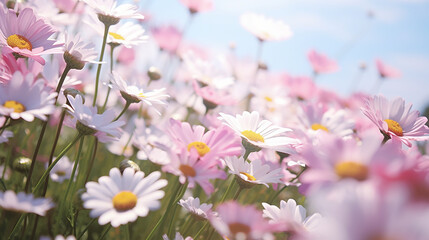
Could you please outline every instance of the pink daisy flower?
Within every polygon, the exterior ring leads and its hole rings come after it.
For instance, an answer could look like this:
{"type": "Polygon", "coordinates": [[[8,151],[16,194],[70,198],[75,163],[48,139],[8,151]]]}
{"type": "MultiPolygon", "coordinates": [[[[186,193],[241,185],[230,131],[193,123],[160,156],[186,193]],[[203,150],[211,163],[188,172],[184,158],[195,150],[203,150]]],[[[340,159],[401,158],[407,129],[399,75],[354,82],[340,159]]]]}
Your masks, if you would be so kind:
{"type": "Polygon", "coordinates": [[[295,98],[299,100],[306,100],[313,99],[318,95],[319,89],[311,78],[303,76],[289,76],[285,79],[284,83],[286,88],[287,88],[288,94],[291,97],[295,98]]]}
{"type": "Polygon", "coordinates": [[[175,26],[171,25],[169,26],[164,26],[152,28],[151,32],[155,40],[160,48],[161,49],[171,53],[175,53],[180,43],[182,38],[182,34],[175,26]]]}
{"type": "Polygon", "coordinates": [[[200,157],[203,157],[208,159],[217,158],[228,156],[240,155],[242,150],[240,138],[232,131],[228,127],[224,126],[205,132],[205,128],[202,126],[196,125],[192,127],[188,122],[181,122],[170,118],[170,126],[167,130],[169,134],[180,147],[188,150],[195,149],[200,157]]]}
{"type": "Polygon", "coordinates": [[[380,59],[376,59],[376,66],[378,71],[381,78],[397,78],[401,77],[401,72],[398,70],[390,66],[384,64],[380,59]]]}
{"type": "Polygon", "coordinates": [[[188,188],[194,188],[196,183],[200,185],[207,195],[211,194],[214,190],[214,186],[210,182],[211,179],[217,179],[215,178],[225,179],[226,177],[225,172],[218,168],[216,161],[212,161],[200,159],[198,152],[193,148],[189,153],[185,148],[178,154],[171,152],[171,162],[168,164],[163,166],[162,170],[173,174],[179,176],[179,181],[183,184],[188,180],[188,188]]]}
{"type": "Polygon", "coordinates": [[[47,24],[44,20],[38,18],[31,8],[25,8],[17,14],[15,11],[9,9],[5,11],[0,8],[0,46],[2,46],[3,53],[14,53],[20,56],[31,58],[44,65],[45,61],[40,55],[48,54],[61,53],[63,52],[62,45],[49,37],[56,32],[51,25],[47,24]]]}
{"type": "Polygon", "coordinates": [[[261,212],[251,205],[246,206],[242,206],[235,202],[231,201],[219,205],[216,210],[218,214],[217,216],[211,216],[209,219],[212,225],[221,236],[227,239],[245,239],[249,240],[264,239],[273,239],[271,232],[275,229],[263,217],[261,212]]]}
{"type": "Polygon", "coordinates": [[[31,73],[24,76],[19,72],[15,72],[10,81],[5,84],[0,84],[0,115],[7,116],[13,119],[19,119],[21,118],[31,123],[36,117],[44,121],[47,120],[47,116],[53,113],[55,109],[55,99],[57,95],[55,92],[50,92],[49,89],[45,88],[45,82],[42,80],[38,80],[34,83],[34,77],[31,73]]]}
{"type": "Polygon", "coordinates": [[[309,60],[315,73],[329,73],[334,72],[338,70],[338,66],[336,62],[334,60],[330,59],[326,56],[312,49],[313,50],[310,50],[307,56],[308,56],[308,60],[309,60]]]}
{"type": "Polygon", "coordinates": [[[206,107],[206,112],[211,109],[215,108],[219,105],[234,105],[237,101],[233,98],[231,94],[224,90],[218,90],[209,86],[202,87],[201,88],[195,80],[193,84],[194,89],[197,95],[203,98],[203,102],[206,107]]]}
{"type": "Polygon", "coordinates": [[[402,160],[398,157],[399,151],[397,144],[385,144],[380,148],[381,139],[376,133],[372,133],[364,138],[359,142],[354,139],[342,140],[344,139],[321,133],[319,136],[323,141],[319,140],[319,144],[304,148],[301,155],[309,168],[300,176],[301,190],[304,191],[318,189],[322,187],[333,186],[342,181],[353,181],[361,183],[369,181],[376,178],[379,179],[381,169],[387,169],[395,166],[401,165],[402,160]]]}
{"type": "Polygon", "coordinates": [[[298,121],[296,127],[308,133],[310,137],[318,133],[322,130],[331,134],[342,137],[346,137],[352,135],[354,126],[354,120],[349,118],[346,111],[342,109],[338,110],[331,108],[329,108],[322,104],[313,103],[313,104],[302,105],[301,111],[298,111],[297,117],[298,121]]]}
{"type": "Polygon", "coordinates": [[[180,0],[180,2],[186,6],[189,10],[191,14],[198,13],[196,12],[208,11],[212,9],[213,8],[213,4],[212,0],[180,0]]]}
{"type": "Polygon", "coordinates": [[[392,100],[387,100],[382,94],[368,99],[366,104],[362,111],[380,130],[385,135],[386,139],[399,140],[409,147],[412,145],[411,141],[424,141],[429,139],[429,128],[425,125],[428,119],[423,116],[419,117],[419,111],[411,111],[412,104],[405,104],[405,100],[399,97],[392,100]]]}

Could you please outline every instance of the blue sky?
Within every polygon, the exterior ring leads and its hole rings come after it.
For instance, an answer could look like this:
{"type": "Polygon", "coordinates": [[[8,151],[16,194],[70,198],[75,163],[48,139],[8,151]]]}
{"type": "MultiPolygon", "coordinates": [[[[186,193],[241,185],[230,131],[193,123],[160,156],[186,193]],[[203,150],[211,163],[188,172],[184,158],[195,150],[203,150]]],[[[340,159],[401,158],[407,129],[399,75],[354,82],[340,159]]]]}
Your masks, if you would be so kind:
{"type": "MultiPolygon", "coordinates": [[[[402,71],[402,78],[385,81],[379,91],[387,97],[401,96],[413,104],[415,109],[423,110],[424,105],[429,104],[429,0],[236,0],[214,0],[214,10],[197,15],[186,34],[186,40],[202,46],[227,51],[230,42],[236,43],[238,56],[256,58],[257,40],[239,24],[239,16],[246,12],[252,12],[283,21],[291,26],[294,36],[282,42],[268,42],[264,45],[262,58],[273,71],[285,71],[294,75],[311,75],[311,69],[306,56],[307,52],[313,48],[337,60],[341,69],[335,73],[318,77],[317,82],[324,87],[335,90],[343,95],[349,94],[359,72],[358,67],[363,62],[368,66],[356,89],[371,92],[378,78],[374,62],[376,58],[380,58],[387,64],[402,71]],[[369,10],[375,15],[373,19],[368,18],[369,10]]],[[[141,6],[146,8],[153,15],[155,23],[164,24],[174,23],[181,29],[189,18],[187,9],[177,0],[141,0],[141,6]]]]}

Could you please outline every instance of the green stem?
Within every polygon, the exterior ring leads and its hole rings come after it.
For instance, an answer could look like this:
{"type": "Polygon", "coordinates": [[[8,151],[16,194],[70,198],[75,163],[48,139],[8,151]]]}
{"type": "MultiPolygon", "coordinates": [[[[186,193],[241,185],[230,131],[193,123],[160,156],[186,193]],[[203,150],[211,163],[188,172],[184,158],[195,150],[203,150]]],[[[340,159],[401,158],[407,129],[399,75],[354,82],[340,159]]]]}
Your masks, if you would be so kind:
{"type": "MultiPolygon", "coordinates": [[[[154,228],[152,230],[147,237],[146,240],[151,240],[154,234],[157,229],[163,222],[177,195],[182,186],[179,181],[179,185],[180,185],[176,190],[172,196],[171,195],[170,202],[168,204],[165,212],[158,221],[154,228]]],[[[178,179],[177,180],[178,182],[178,179]]]]}
{"type": "Polygon", "coordinates": [[[78,240],[82,238],[85,233],[89,228],[97,219],[98,218],[93,218],[86,226],[84,229],[79,235],[77,239],[78,240]]]}
{"type": "Polygon", "coordinates": [[[228,194],[232,188],[232,187],[234,183],[234,179],[232,179],[229,185],[222,198],[220,202],[218,203],[220,203],[224,202],[228,194]]]}
{"type": "Polygon", "coordinates": [[[131,103],[130,101],[126,101],[126,103],[122,111],[113,121],[116,121],[124,114],[131,104],[131,103]]]}
{"type": "Polygon", "coordinates": [[[84,183],[88,182],[90,174],[92,170],[95,160],[95,158],[98,146],[98,141],[97,137],[94,141],[93,147],[93,151],[90,162],[89,163],[89,164],[86,177],[84,183]]]}
{"type": "Polygon", "coordinates": [[[99,60],[100,63],[98,63],[97,71],[96,76],[96,80],[94,96],[93,103],[92,105],[95,106],[96,104],[96,102],[98,91],[99,80],[100,76],[102,63],[106,45],[108,33],[110,26],[110,25],[105,24],[105,28],[103,38],[102,46],[100,55],[99,60]]]}
{"type": "MultiPolygon", "coordinates": [[[[40,147],[46,130],[49,119],[49,115],[46,120],[43,124],[35,150],[32,157],[32,160],[28,176],[26,182],[25,188],[25,192],[28,192],[31,183],[31,179],[35,164],[40,147]]],[[[69,65],[67,64],[62,74],[56,89],[57,96],[56,96],[54,104],[55,105],[57,101],[59,93],[66,77],[68,73],[71,69],[69,65]]]]}
{"type": "MultiPolygon", "coordinates": [[[[113,65],[114,61],[113,56],[113,52],[117,45],[111,44],[109,44],[111,48],[109,49],[111,49],[110,54],[110,73],[114,72],[113,71],[113,65]]],[[[111,89],[112,88],[108,87],[108,91],[106,96],[105,101],[102,107],[101,112],[104,112],[108,101],[109,96],[110,96],[111,89]]],[[[110,79],[109,81],[109,85],[111,83],[110,79]]]]}
{"type": "MultiPolygon", "coordinates": [[[[83,136],[80,140],[80,142],[78,150],[74,164],[72,171],[72,173],[69,180],[66,191],[64,195],[62,203],[64,204],[63,207],[63,208],[67,208],[68,207],[65,203],[66,201],[71,188],[72,183],[74,183],[74,179],[76,171],[80,158],[80,156],[82,149],[84,141],[84,137],[83,136]]],[[[66,209],[62,209],[64,210],[66,209]]]]}
{"type": "Polygon", "coordinates": [[[239,188],[233,198],[233,200],[237,200],[237,199],[239,195],[243,189],[244,188],[240,187],[239,188]]]}
{"type": "Polygon", "coordinates": [[[176,202],[176,203],[173,208],[171,220],[169,225],[168,232],[167,232],[170,237],[174,238],[173,233],[173,225],[176,225],[172,223],[174,222],[175,224],[175,216],[178,204],[177,203],[183,196],[187,188],[188,182],[185,182],[187,183],[181,185],[179,192],[179,194],[174,202],[176,202]]]}
{"type": "Polygon", "coordinates": [[[105,228],[105,229],[99,239],[100,240],[104,239],[104,238],[110,230],[111,229],[111,225],[110,224],[106,227],[105,228]]]}
{"type": "Polygon", "coordinates": [[[25,218],[26,214],[22,214],[16,222],[10,234],[9,235],[8,239],[13,239],[13,237],[15,234],[15,233],[18,229],[18,227],[25,218]]]}
{"type": "Polygon", "coordinates": [[[41,178],[40,178],[33,191],[33,193],[37,192],[37,191],[40,187],[42,183],[45,179],[52,169],[58,162],[67,152],[82,136],[81,134],[77,134],[77,135],[69,144],[69,145],[64,148],[62,152],[58,155],[53,163],[49,165],[48,169],[44,172],[41,178]]]}
{"type": "MultiPolygon", "coordinates": [[[[193,239],[196,240],[197,240],[197,239],[199,236],[203,231],[208,224],[210,222],[206,221],[204,225],[202,227],[194,237],[193,239]]],[[[184,236],[186,236],[185,234],[184,236]]]]}

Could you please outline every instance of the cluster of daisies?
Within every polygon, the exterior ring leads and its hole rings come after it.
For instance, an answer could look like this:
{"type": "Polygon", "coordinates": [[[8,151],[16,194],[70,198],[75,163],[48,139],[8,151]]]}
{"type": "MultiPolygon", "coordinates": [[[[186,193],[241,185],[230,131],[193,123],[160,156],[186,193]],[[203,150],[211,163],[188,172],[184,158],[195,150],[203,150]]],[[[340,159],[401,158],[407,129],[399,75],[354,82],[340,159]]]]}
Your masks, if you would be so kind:
{"type": "MultiPolygon", "coordinates": [[[[429,152],[427,119],[402,98],[388,99],[381,95],[373,96],[360,92],[345,98],[317,85],[314,80],[318,74],[327,74],[339,69],[335,61],[312,49],[307,55],[315,74],[310,77],[271,72],[263,62],[241,59],[230,52],[220,56],[183,38],[185,32],[172,25],[159,25],[136,5],[113,0],[27,0],[0,2],[0,175],[0,231],[9,239],[216,239],[367,240],[425,240],[429,238],[429,152]]],[[[239,21],[260,45],[292,38],[292,30],[283,22],[252,13],[244,13],[239,21]]],[[[213,8],[213,0],[179,0],[189,12],[189,19],[213,8]]],[[[381,79],[400,77],[399,71],[376,60],[381,79]]]]}

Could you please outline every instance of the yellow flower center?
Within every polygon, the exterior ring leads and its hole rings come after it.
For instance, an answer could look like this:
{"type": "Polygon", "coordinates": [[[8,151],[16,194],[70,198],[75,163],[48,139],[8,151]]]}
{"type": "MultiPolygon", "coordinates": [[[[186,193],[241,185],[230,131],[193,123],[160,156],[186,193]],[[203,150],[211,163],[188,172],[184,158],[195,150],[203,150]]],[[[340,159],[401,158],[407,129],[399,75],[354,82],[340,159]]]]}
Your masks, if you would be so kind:
{"type": "Polygon", "coordinates": [[[403,130],[399,123],[395,121],[390,119],[385,119],[387,120],[383,120],[388,124],[388,130],[392,132],[398,136],[403,136],[403,130]]]}
{"type": "Polygon", "coordinates": [[[315,130],[315,131],[320,129],[321,130],[325,130],[323,131],[329,132],[328,128],[327,128],[324,126],[320,124],[316,123],[312,125],[311,128],[311,129],[315,130]]]}
{"type": "Polygon", "coordinates": [[[117,194],[116,194],[112,200],[114,208],[118,211],[126,211],[132,209],[136,206],[137,202],[137,196],[133,193],[129,191],[122,191],[117,194]]]}
{"type": "Polygon", "coordinates": [[[267,96],[263,98],[265,99],[265,100],[269,102],[272,102],[273,100],[271,97],[267,96]]]}
{"type": "Polygon", "coordinates": [[[336,163],[335,170],[336,173],[341,179],[346,178],[353,178],[359,181],[362,181],[368,178],[368,170],[367,166],[363,165],[363,164],[351,161],[345,161],[337,164],[336,163]]]}
{"type": "Polygon", "coordinates": [[[113,37],[114,39],[119,40],[125,40],[125,38],[119,34],[113,32],[109,32],[109,35],[113,37]]]}
{"type": "Polygon", "coordinates": [[[247,235],[249,232],[250,234],[250,228],[249,226],[242,223],[231,223],[227,226],[229,226],[229,229],[233,236],[234,236],[239,233],[243,233],[247,235]]]}
{"type": "Polygon", "coordinates": [[[136,96],[140,97],[145,98],[147,97],[143,94],[145,93],[140,93],[136,96]]]}
{"type": "Polygon", "coordinates": [[[25,111],[26,109],[24,105],[18,102],[13,100],[8,100],[10,101],[6,101],[3,106],[7,108],[11,108],[15,110],[13,111],[16,113],[21,113],[25,111]]]}
{"type": "Polygon", "coordinates": [[[31,51],[32,49],[32,45],[30,41],[26,38],[20,35],[15,34],[10,36],[7,39],[7,44],[11,47],[17,47],[20,49],[27,49],[31,51]]]}
{"type": "Polygon", "coordinates": [[[210,148],[203,142],[196,141],[189,144],[188,144],[187,148],[189,152],[192,147],[194,147],[196,149],[199,155],[200,156],[202,157],[210,151],[210,148]]]}
{"type": "Polygon", "coordinates": [[[242,134],[248,139],[252,141],[259,142],[264,142],[264,139],[262,135],[251,130],[244,130],[246,131],[242,131],[241,134],[242,134]]]}
{"type": "Polygon", "coordinates": [[[196,176],[196,172],[193,167],[192,167],[188,165],[180,165],[179,170],[187,177],[194,177],[196,176]]]}
{"type": "Polygon", "coordinates": [[[254,181],[257,179],[253,176],[249,174],[244,172],[240,172],[240,174],[242,174],[246,176],[247,178],[247,180],[254,181]]]}

